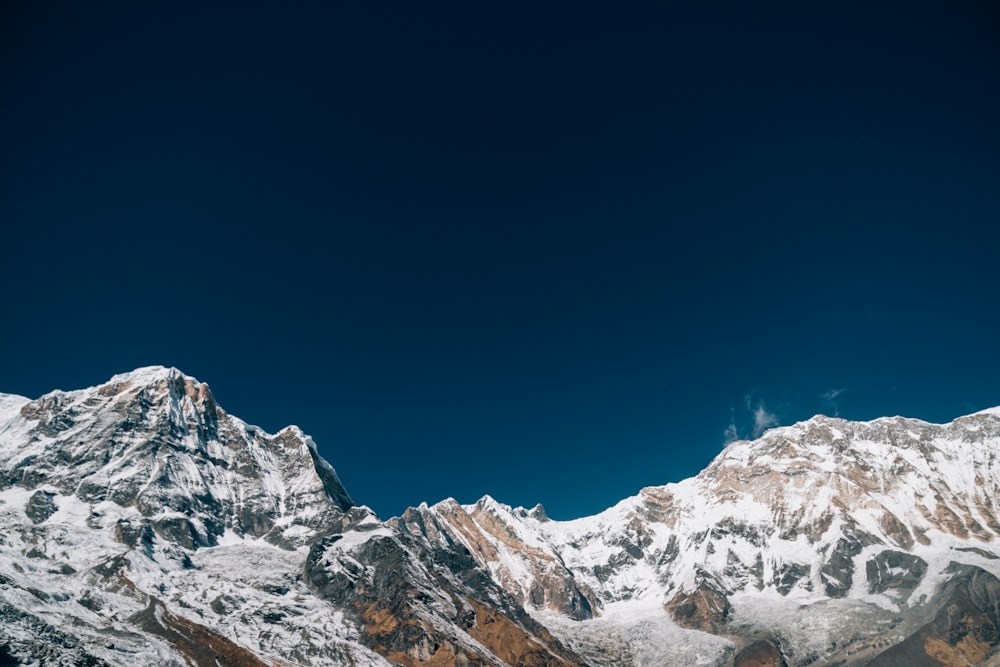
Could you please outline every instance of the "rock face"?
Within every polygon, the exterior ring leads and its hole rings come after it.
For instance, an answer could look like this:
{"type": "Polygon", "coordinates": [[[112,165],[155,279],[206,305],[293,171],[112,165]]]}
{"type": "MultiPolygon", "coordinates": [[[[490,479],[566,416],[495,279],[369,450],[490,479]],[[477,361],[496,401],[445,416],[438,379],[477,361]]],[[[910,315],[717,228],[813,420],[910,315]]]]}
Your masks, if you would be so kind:
{"type": "Polygon", "coordinates": [[[734,667],[788,667],[777,644],[771,640],[759,640],[740,651],[734,658],[734,667]]]}
{"type": "Polygon", "coordinates": [[[361,542],[356,535],[350,539],[358,544],[345,544],[341,538],[314,544],[305,563],[305,579],[318,596],[346,610],[365,630],[362,641],[379,653],[402,665],[439,664],[491,665],[496,660],[527,667],[551,665],[568,667],[585,664],[575,655],[561,646],[544,627],[535,621],[462,550],[442,550],[377,528],[361,542]]]}
{"type": "Polygon", "coordinates": [[[591,589],[577,580],[550,545],[519,529],[519,519],[532,516],[533,520],[547,521],[543,511],[535,511],[533,515],[523,510],[515,511],[486,496],[473,506],[465,507],[450,499],[431,507],[425,505],[407,510],[402,517],[391,519],[388,524],[398,532],[408,534],[441,550],[464,549],[477,565],[489,571],[492,579],[510,593],[518,603],[535,609],[554,611],[576,620],[592,618],[597,598],[591,589]],[[504,559],[500,555],[513,557],[504,559]]]}
{"type": "Polygon", "coordinates": [[[881,552],[874,558],[867,562],[867,577],[869,593],[885,593],[889,591],[898,591],[901,597],[905,598],[922,580],[927,570],[927,562],[918,556],[894,550],[887,550],[881,552]]]}
{"type": "Polygon", "coordinates": [[[664,607],[678,625],[686,628],[716,633],[723,630],[732,610],[726,591],[715,582],[703,578],[692,592],[678,591],[664,607]]]}
{"type": "Polygon", "coordinates": [[[154,367],[123,374],[91,390],[50,393],[36,400],[0,394],[0,648],[0,664],[161,665],[487,665],[629,667],[672,664],[740,665],[967,665],[1000,663],[1000,521],[1000,409],[937,425],[897,417],[862,423],[819,417],[728,446],[700,475],[679,483],[647,488],[596,516],[553,522],[541,508],[512,508],[488,497],[467,506],[452,500],[415,507],[385,522],[354,502],[310,439],[294,426],[270,435],[224,412],[206,385],[173,369],[154,367]]]}
{"type": "Polygon", "coordinates": [[[883,653],[870,663],[873,667],[922,666],[935,667],[939,665],[958,666],[982,664],[995,653],[1000,634],[1000,617],[997,612],[1000,605],[1000,579],[980,568],[952,563],[947,570],[951,577],[927,607],[936,611],[928,622],[902,642],[883,653]]]}

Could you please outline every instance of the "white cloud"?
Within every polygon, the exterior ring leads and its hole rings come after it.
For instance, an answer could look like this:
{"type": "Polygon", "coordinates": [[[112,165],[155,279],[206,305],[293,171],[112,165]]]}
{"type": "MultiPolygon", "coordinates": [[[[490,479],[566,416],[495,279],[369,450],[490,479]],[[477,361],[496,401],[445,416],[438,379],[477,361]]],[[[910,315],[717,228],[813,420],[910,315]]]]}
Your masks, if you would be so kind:
{"type": "Polygon", "coordinates": [[[736,412],[735,408],[730,408],[730,421],[723,431],[724,444],[727,445],[735,441],[759,437],[765,430],[779,425],[780,421],[776,413],[768,409],[764,401],[755,398],[755,391],[750,391],[744,397],[744,405],[746,410],[752,418],[752,425],[748,424],[748,420],[743,418],[738,421],[736,417],[736,412]]]}
{"type": "Polygon", "coordinates": [[[763,434],[763,432],[769,428],[779,425],[779,419],[775,413],[767,409],[766,405],[764,401],[755,399],[755,391],[751,391],[745,395],[744,400],[746,408],[753,416],[752,437],[756,438],[763,434]]]}
{"type": "Polygon", "coordinates": [[[763,401],[759,401],[753,411],[754,420],[753,435],[756,438],[763,434],[764,431],[778,425],[779,421],[777,415],[767,409],[763,401]]]}

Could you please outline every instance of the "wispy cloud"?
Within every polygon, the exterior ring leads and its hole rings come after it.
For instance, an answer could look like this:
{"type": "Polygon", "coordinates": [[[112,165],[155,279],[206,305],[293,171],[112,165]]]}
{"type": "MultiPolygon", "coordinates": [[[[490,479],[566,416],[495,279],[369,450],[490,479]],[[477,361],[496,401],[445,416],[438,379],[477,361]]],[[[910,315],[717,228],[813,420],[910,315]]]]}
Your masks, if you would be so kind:
{"type": "Polygon", "coordinates": [[[739,431],[735,421],[735,411],[732,407],[730,410],[730,424],[724,429],[723,436],[724,440],[723,441],[725,445],[729,444],[740,439],[739,431]]]}
{"type": "Polygon", "coordinates": [[[824,406],[829,409],[834,417],[839,417],[839,408],[836,399],[847,390],[846,388],[834,389],[836,388],[831,388],[819,395],[819,396],[823,402],[824,406]]]}
{"type": "Polygon", "coordinates": [[[723,431],[724,444],[728,445],[732,442],[737,440],[760,437],[765,430],[780,425],[780,420],[777,414],[766,406],[765,401],[756,397],[756,391],[750,391],[744,397],[744,406],[746,413],[740,411],[740,415],[747,414],[738,420],[735,408],[730,408],[730,421],[723,431]]]}
{"type": "Polygon", "coordinates": [[[753,411],[754,422],[753,431],[753,436],[756,438],[763,434],[764,431],[779,424],[779,420],[776,414],[767,409],[763,401],[759,401],[753,411]]]}
{"type": "Polygon", "coordinates": [[[750,392],[745,395],[744,400],[746,408],[753,416],[752,437],[757,438],[766,430],[779,424],[779,420],[776,414],[768,409],[763,399],[759,399],[755,397],[755,392],[750,392]]]}

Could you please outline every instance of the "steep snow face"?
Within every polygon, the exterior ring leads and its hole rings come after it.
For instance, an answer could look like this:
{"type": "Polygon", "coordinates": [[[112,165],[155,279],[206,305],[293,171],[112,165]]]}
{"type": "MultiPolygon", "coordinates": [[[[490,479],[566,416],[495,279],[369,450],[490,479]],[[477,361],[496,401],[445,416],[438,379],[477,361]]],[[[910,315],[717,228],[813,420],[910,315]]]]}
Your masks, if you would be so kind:
{"type": "Polygon", "coordinates": [[[131,510],[160,534],[187,547],[214,545],[227,530],[240,536],[261,537],[289,549],[308,542],[318,534],[328,532],[353,503],[333,469],[317,455],[315,444],[296,427],[289,427],[272,436],[229,415],[218,406],[208,386],[173,369],[150,367],[119,375],[99,387],[71,392],[55,391],[31,402],[8,398],[0,403],[0,467],[6,483],[71,496],[92,504],[108,502],[131,510]]]}
{"type": "Polygon", "coordinates": [[[0,425],[5,424],[12,420],[24,405],[30,402],[30,399],[21,396],[8,394],[0,394],[0,425]]]}

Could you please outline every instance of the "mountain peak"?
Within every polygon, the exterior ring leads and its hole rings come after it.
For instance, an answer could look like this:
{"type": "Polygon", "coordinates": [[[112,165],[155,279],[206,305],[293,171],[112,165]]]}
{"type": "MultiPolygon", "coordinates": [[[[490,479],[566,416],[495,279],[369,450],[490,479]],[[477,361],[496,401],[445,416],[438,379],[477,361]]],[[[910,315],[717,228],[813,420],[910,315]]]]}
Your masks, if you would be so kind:
{"type": "Polygon", "coordinates": [[[314,441],[293,425],[273,435],[249,426],[219,408],[207,385],[173,367],[150,366],[119,374],[100,386],[68,392],[53,392],[33,401],[0,401],[0,418],[13,427],[0,430],[0,464],[10,481],[31,490],[43,479],[65,496],[96,504],[108,502],[137,513],[135,521],[147,522],[163,538],[186,546],[213,545],[227,533],[251,539],[261,538],[292,549],[335,526],[354,504],[331,465],[320,457],[314,441]]]}
{"type": "Polygon", "coordinates": [[[174,379],[178,377],[184,378],[197,382],[195,378],[187,375],[175,367],[168,367],[160,365],[152,365],[138,368],[131,371],[114,375],[106,384],[128,383],[133,384],[153,384],[165,380],[174,379]]]}

